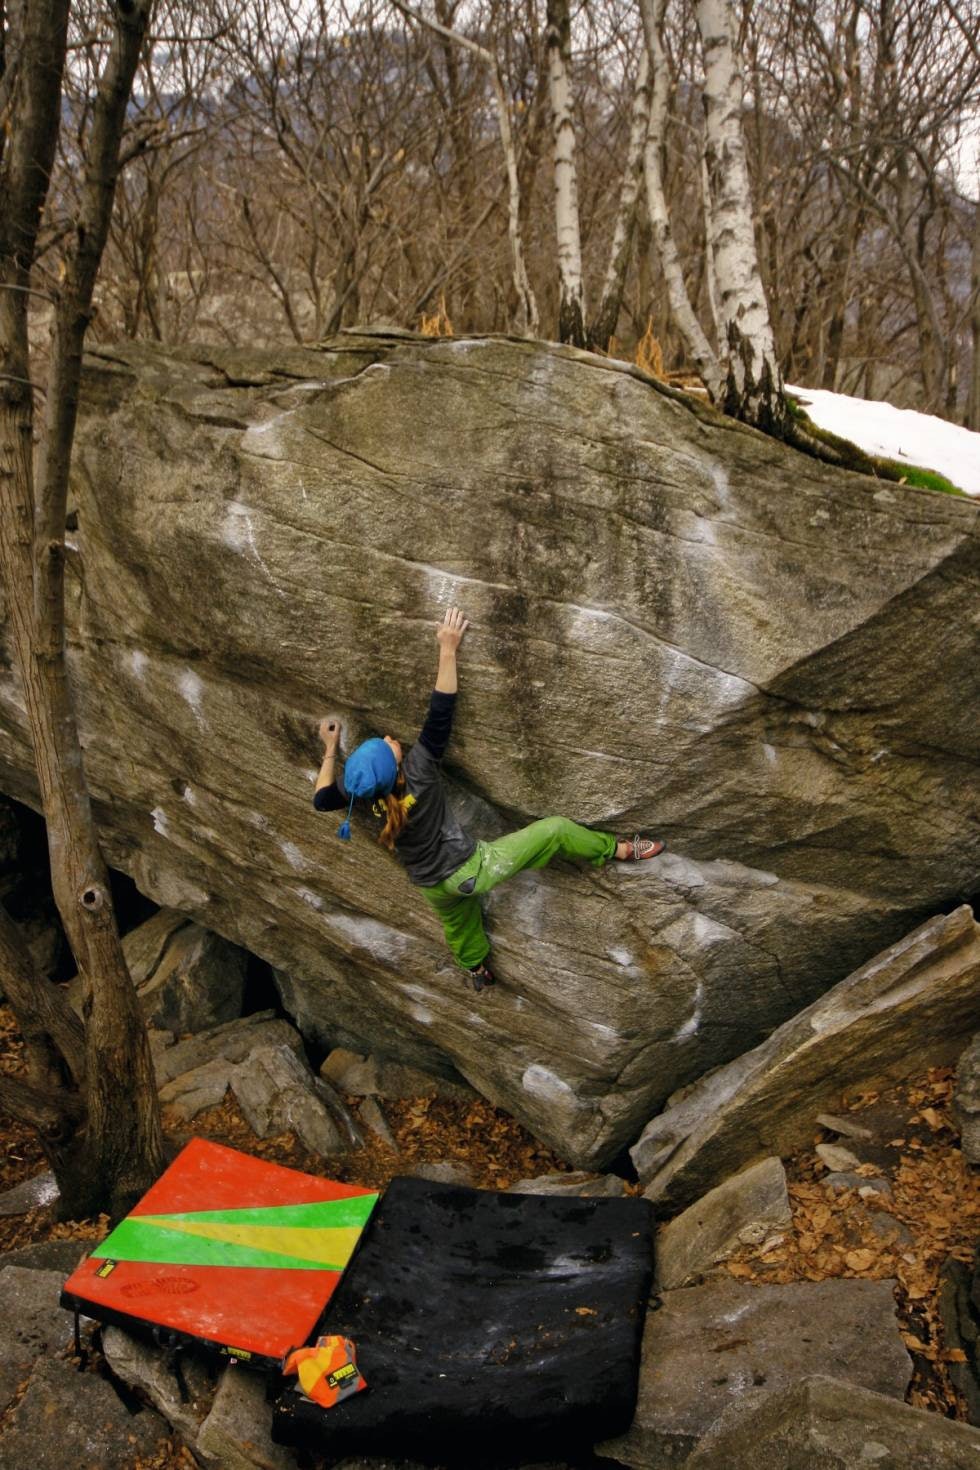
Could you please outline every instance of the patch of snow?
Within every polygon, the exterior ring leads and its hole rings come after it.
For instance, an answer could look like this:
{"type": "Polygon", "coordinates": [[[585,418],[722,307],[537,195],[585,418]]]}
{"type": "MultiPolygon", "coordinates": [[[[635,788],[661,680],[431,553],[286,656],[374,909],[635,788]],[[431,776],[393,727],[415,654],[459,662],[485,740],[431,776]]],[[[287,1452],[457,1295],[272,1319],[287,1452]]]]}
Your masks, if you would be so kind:
{"type": "Polygon", "coordinates": [[[775,747],[767,743],[762,743],[762,750],[768,764],[773,765],[777,763],[778,756],[775,747]]]}
{"type": "Polygon", "coordinates": [[[410,1005],[408,1009],[411,1016],[422,1025],[431,1025],[434,1019],[432,1012],[423,1006],[415,1005],[410,1005]]]}
{"type": "Polygon", "coordinates": [[[315,910],[321,910],[325,904],[321,897],[309,889],[302,887],[298,887],[292,890],[298,896],[310,907],[315,910]]]}
{"type": "Polygon", "coordinates": [[[165,813],[162,808],[156,807],[151,812],[151,816],[155,830],[162,835],[169,835],[168,830],[168,820],[165,813]]]}
{"type": "Polygon", "coordinates": [[[188,806],[195,807],[198,803],[198,799],[190,785],[185,785],[182,792],[182,798],[188,806]]]}
{"type": "Polygon", "coordinates": [[[145,676],[148,663],[147,655],[141,650],[137,649],[131,649],[128,655],[128,661],[131,672],[137,678],[142,680],[145,676]]]}
{"type": "Polygon", "coordinates": [[[815,424],[852,442],[867,453],[937,471],[970,495],[980,496],[980,434],[930,415],[911,410],[899,409],[888,403],[854,398],[826,390],[787,386],[787,391],[797,397],[815,424]]]}

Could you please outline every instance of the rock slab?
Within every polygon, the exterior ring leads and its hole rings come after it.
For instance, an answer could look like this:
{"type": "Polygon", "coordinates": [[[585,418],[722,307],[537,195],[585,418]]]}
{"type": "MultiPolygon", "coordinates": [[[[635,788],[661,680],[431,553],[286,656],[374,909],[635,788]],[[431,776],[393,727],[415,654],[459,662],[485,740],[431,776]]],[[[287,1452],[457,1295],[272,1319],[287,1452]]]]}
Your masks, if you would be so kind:
{"type": "Polygon", "coordinates": [[[824,1376],[811,1376],[775,1394],[752,1398],[743,1406],[733,1406],[704,1437],[686,1463],[693,1470],[811,1470],[931,1470],[975,1470],[980,1463],[980,1431],[932,1412],[921,1411],[855,1384],[824,1376]]]}
{"type": "Polygon", "coordinates": [[[971,1164],[980,1164],[980,1033],[978,1031],[960,1057],[956,1067],[954,1094],[954,1111],[961,1129],[961,1145],[964,1154],[971,1164]]]}
{"type": "MultiPolygon", "coordinates": [[[[0,1271],[0,1414],[10,1404],[20,1383],[25,1379],[41,1355],[57,1353],[70,1342],[72,1331],[72,1316],[59,1306],[59,1296],[64,1278],[59,1271],[31,1269],[23,1266],[7,1265],[0,1271]]],[[[81,1250],[75,1244],[76,1259],[81,1250]]]]}
{"type": "Polygon", "coordinates": [[[751,1286],[725,1281],[663,1293],[661,1308],[647,1314],[636,1416],[626,1435],[602,1445],[598,1452],[639,1470],[665,1470],[686,1459],[731,1403],[755,1389],[773,1394],[812,1374],[825,1374],[902,1401],[911,1373],[911,1362],[900,1336],[894,1308],[893,1281],[837,1280],[781,1286],[751,1286]]]}
{"type": "Polygon", "coordinates": [[[189,1447],[195,1447],[201,1425],[210,1412],[216,1391],[207,1366],[200,1354],[185,1350],[180,1356],[180,1371],[184,1386],[184,1391],[161,1350],[111,1325],[102,1331],[102,1347],[109,1366],[121,1381],[145,1395],[157,1411],[189,1447]]]}
{"type": "Polygon", "coordinates": [[[246,1063],[237,1066],[230,1074],[230,1083],[249,1125],[260,1139],[280,1133],[291,1131],[311,1150],[325,1156],[341,1151],[347,1143],[317,1093],[313,1076],[288,1045],[260,1048],[250,1054],[246,1063]]]}
{"type": "MultiPolygon", "coordinates": [[[[967,904],[948,915],[930,919],[776,1030],[759,1046],[706,1076],[649,1123],[630,1152],[647,1197],[663,1211],[685,1207],[735,1169],[768,1153],[786,1154],[811,1138],[815,1112],[840,1094],[842,1087],[876,1076],[906,1076],[926,1054],[935,1057],[960,1045],[962,1036],[980,1009],[980,928],[967,904]]],[[[836,1149],[841,1159],[850,1150],[836,1149]]]]}
{"type": "Polygon", "coordinates": [[[139,1459],[162,1451],[169,1436],[168,1426],[149,1408],[132,1414],[108,1382],[93,1372],[83,1372],[58,1359],[42,1358],[34,1369],[26,1391],[0,1438],[0,1462],[6,1470],[130,1470],[139,1459]]]}
{"type": "MultiPolygon", "coordinates": [[[[124,937],[123,948],[148,1026],[180,1035],[202,1032],[237,1019],[241,1013],[247,955],[244,951],[176,910],[163,908],[124,937]]],[[[69,986],[69,994],[77,1009],[81,1007],[83,995],[81,980],[76,976],[69,986]]]]}
{"type": "Polygon", "coordinates": [[[266,1397],[266,1377],[231,1366],[226,1369],[219,1383],[213,1406],[199,1432],[197,1448],[223,1470],[296,1470],[297,1460],[291,1451],[273,1443],[271,1436],[272,1408],[266,1397]]]}
{"type": "Polygon", "coordinates": [[[726,1180],[659,1230],[656,1241],[656,1280],[661,1291],[681,1287],[744,1245],[760,1244],[791,1225],[791,1214],[785,1171],[779,1158],[770,1158],[748,1168],[726,1180]]]}

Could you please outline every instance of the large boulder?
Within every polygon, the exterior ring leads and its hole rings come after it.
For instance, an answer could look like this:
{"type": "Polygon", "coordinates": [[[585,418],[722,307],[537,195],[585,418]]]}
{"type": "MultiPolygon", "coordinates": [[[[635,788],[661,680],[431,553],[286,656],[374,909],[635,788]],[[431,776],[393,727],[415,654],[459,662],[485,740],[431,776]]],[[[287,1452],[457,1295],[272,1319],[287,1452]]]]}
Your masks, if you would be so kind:
{"type": "MultiPolygon", "coordinates": [[[[74,465],[69,644],[87,769],[108,857],[158,903],[182,910],[290,976],[304,1015],[324,1042],[464,1077],[583,1168],[607,1163],[672,1090],[748,1047],[926,914],[977,887],[978,843],[970,790],[979,737],[970,692],[979,676],[969,621],[977,596],[980,511],[969,501],[860,478],[819,465],[618,363],[570,349],[504,339],[425,340],[360,334],[308,350],[240,351],[119,345],[89,357],[74,465]],[[463,603],[473,623],[461,656],[462,690],[448,768],[465,819],[481,837],[556,811],[609,830],[653,830],[670,841],[667,856],[638,868],[530,872],[497,891],[488,907],[501,985],[479,998],[462,988],[432,915],[358,816],[350,846],[310,806],[322,713],[340,715],[344,750],[370,732],[414,738],[436,667],[433,625],[449,602],[463,603]]],[[[20,693],[6,658],[0,673],[0,786],[19,800],[38,803],[20,693]]]]}

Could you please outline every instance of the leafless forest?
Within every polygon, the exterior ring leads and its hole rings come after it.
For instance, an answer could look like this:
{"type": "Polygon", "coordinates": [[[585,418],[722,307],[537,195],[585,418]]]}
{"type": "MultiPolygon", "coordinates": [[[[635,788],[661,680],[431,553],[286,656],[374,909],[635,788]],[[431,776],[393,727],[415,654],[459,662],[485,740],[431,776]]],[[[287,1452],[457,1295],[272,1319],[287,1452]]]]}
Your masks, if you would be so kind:
{"type": "MultiPolygon", "coordinates": [[[[455,332],[523,331],[530,315],[514,271],[516,233],[540,334],[557,338],[567,289],[576,292],[589,344],[631,357],[650,322],[668,367],[699,364],[669,284],[671,249],[697,325],[717,352],[720,310],[707,239],[705,64],[695,0],[584,0],[571,8],[538,0],[425,0],[424,11],[383,0],[212,0],[201,6],[167,0],[157,11],[130,107],[130,158],[122,173],[90,341],[137,335],[176,344],[187,339],[315,341],[353,323],[383,321],[414,328],[443,301],[455,332]],[[565,60],[566,126],[555,126],[553,59],[565,60]],[[562,197],[561,136],[569,144],[573,198],[562,197]],[[660,34],[652,68],[645,57],[644,20],[660,34]],[[554,42],[566,13],[566,45],[554,42]]],[[[980,249],[974,143],[980,78],[980,8],[974,0],[742,0],[732,11],[744,91],[742,118],[757,250],[780,366],[787,379],[911,403],[980,427],[975,377],[980,249]]],[[[60,141],[60,176],[50,196],[49,242],[39,267],[57,275],[59,216],[68,215],[102,36],[81,26],[74,20],[76,106],[69,100],[60,141]]]]}

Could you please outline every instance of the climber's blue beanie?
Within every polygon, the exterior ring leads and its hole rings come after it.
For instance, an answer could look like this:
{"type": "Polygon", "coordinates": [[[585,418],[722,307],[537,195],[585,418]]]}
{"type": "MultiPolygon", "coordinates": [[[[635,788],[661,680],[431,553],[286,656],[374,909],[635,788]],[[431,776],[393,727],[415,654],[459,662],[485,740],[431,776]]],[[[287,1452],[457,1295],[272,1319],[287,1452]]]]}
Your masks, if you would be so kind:
{"type": "Polygon", "coordinates": [[[397,776],[398,767],[396,758],[390,746],[382,738],[373,738],[364,742],[353,751],[346,761],[343,776],[344,787],[350,798],[347,818],[338,830],[338,836],[343,840],[350,840],[350,814],[355,798],[370,798],[389,794],[393,789],[397,776]]]}

